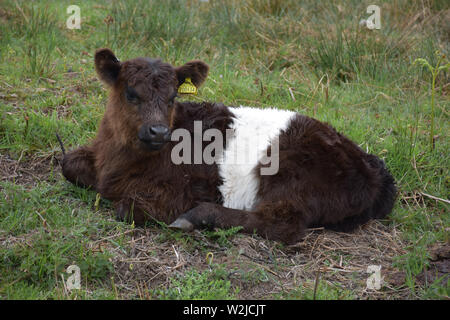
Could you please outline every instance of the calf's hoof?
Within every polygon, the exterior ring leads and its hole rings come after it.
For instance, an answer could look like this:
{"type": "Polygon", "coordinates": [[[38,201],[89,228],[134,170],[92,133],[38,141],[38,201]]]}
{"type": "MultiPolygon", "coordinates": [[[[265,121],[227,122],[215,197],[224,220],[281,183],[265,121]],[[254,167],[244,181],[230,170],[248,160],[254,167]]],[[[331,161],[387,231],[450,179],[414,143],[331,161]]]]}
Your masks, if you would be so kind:
{"type": "Polygon", "coordinates": [[[175,229],[180,229],[186,231],[191,231],[195,229],[205,229],[213,230],[216,225],[216,214],[214,205],[209,203],[201,203],[196,207],[186,212],[177,218],[169,227],[175,229]]]}
{"type": "Polygon", "coordinates": [[[185,231],[191,231],[194,229],[194,225],[189,221],[186,219],[182,217],[179,217],[179,218],[169,225],[168,227],[172,229],[177,229],[185,231]]]}

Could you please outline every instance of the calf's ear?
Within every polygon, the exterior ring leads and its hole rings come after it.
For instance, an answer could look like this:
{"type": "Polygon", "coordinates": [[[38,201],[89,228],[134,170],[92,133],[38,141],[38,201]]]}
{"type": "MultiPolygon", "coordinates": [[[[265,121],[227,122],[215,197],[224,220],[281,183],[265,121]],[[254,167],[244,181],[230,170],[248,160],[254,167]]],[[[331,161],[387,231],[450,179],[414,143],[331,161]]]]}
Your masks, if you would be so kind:
{"type": "Polygon", "coordinates": [[[187,63],[177,68],[176,67],[176,72],[178,80],[178,85],[180,85],[184,82],[186,78],[190,78],[193,84],[198,88],[204,82],[207,77],[209,69],[208,65],[202,61],[198,60],[194,60],[187,63]]]}
{"type": "Polygon", "coordinates": [[[98,75],[102,81],[108,85],[113,86],[117,80],[120,71],[121,65],[120,61],[119,61],[111,50],[106,48],[98,49],[95,54],[95,68],[98,75]]]}

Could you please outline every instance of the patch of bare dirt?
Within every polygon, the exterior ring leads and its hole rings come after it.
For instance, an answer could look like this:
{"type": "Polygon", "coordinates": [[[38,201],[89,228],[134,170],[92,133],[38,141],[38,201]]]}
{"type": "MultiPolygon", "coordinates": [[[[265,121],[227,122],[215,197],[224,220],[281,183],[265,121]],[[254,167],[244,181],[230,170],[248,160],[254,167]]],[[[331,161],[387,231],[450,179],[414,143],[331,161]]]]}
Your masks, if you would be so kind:
{"type": "Polygon", "coordinates": [[[437,280],[441,285],[445,285],[450,279],[450,243],[443,243],[437,242],[430,248],[428,250],[430,257],[429,265],[416,279],[422,284],[427,285],[436,281],[437,280]]]}
{"type": "Polygon", "coordinates": [[[30,158],[22,154],[18,160],[13,159],[7,154],[0,154],[0,181],[7,181],[23,185],[34,185],[39,182],[48,179],[51,173],[52,168],[58,168],[58,161],[53,156],[34,158],[30,158]]]}
{"type": "MultiPolygon", "coordinates": [[[[424,287],[436,282],[441,286],[445,286],[450,279],[450,244],[438,242],[432,245],[428,250],[430,258],[427,267],[419,274],[415,278],[416,283],[420,286],[424,287]]],[[[406,278],[406,273],[403,271],[398,271],[390,275],[388,279],[389,283],[395,286],[400,286],[404,285],[406,278]]]]}

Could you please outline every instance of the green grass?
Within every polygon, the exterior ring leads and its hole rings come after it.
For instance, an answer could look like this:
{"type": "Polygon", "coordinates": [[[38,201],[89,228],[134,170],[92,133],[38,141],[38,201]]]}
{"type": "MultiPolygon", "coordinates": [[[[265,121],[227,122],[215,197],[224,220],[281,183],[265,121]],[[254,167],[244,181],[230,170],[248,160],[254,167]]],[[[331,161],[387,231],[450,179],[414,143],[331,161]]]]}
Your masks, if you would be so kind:
{"type": "Polygon", "coordinates": [[[280,299],[297,300],[299,299],[304,300],[349,300],[357,298],[350,290],[343,288],[338,284],[331,284],[320,282],[318,283],[316,289],[314,281],[309,283],[303,284],[296,289],[292,290],[288,292],[283,292],[275,297],[280,299]]]}
{"type": "Polygon", "coordinates": [[[185,272],[184,276],[178,276],[171,279],[168,288],[154,290],[153,294],[154,298],[161,299],[167,299],[171,300],[175,299],[190,300],[194,299],[209,300],[217,300],[234,299],[239,291],[239,288],[233,288],[231,282],[227,278],[228,272],[225,266],[215,266],[213,269],[200,272],[196,270],[190,270],[185,272]]]}
{"type": "MultiPolygon", "coordinates": [[[[19,166],[39,162],[47,163],[61,153],[54,133],[59,133],[69,148],[84,144],[94,136],[106,103],[107,93],[95,76],[93,54],[98,47],[110,47],[121,60],[142,56],[159,57],[175,65],[194,59],[202,59],[210,65],[210,75],[195,100],[211,100],[233,105],[273,106],[296,111],[328,122],[370,152],[383,157],[399,185],[399,200],[386,224],[400,231],[406,253],[395,258],[392,266],[405,272],[409,298],[449,298],[448,286],[441,283],[418,284],[415,279],[429,264],[428,247],[435,243],[449,241],[449,204],[421,195],[422,192],[446,200],[449,196],[449,123],[448,72],[442,71],[435,80],[434,123],[435,147],[430,151],[431,75],[413,64],[416,58],[423,58],[436,66],[436,49],[448,56],[450,46],[443,12],[449,9],[447,1],[381,1],[382,29],[370,31],[359,27],[357,22],[366,15],[367,2],[354,1],[332,4],[327,1],[249,0],[245,6],[239,1],[115,1],[98,4],[94,1],[81,1],[81,30],[66,29],[66,8],[73,3],[69,1],[44,1],[36,2],[4,0],[0,9],[0,161],[6,157],[16,161],[8,170],[1,171],[0,198],[0,299],[45,299],[54,298],[113,299],[122,297],[122,289],[113,285],[115,250],[97,251],[91,244],[112,234],[130,231],[132,227],[115,221],[109,202],[103,202],[99,209],[94,206],[95,193],[74,187],[63,180],[57,167],[44,169],[52,173],[36,183],[30,172],[28,179],[10,178],[19,166]],[[72,263],[79,265],[82,270],[83,289],[66,294],[60,274],[72,263]],[[112,17],[109,23],[104,22],[107,15],[112,17]]],[[[190,298],[219,299],[235,298],[265,281],[265,268],[242,272],[240,282],[232,282],[220,272],[215,271],[188,269],[173,277],[163,287],[149,288],[150,297],[170,299],[190,298]]],[[[198,250],[204,255],[210,249],[201,238],[171,231],[164,226],[157,227],[156,243],[175,243],[192,252],[198,250]]],[[[341,288],[338,283],[319,283],[317,299],[359,298],[351,289],[341,288]]],[[[233,249],[230,241],[238,230],[231,230],[201,233],[207,241],[227,250],[233,249]]],[[[311,299],[312,278],[308,284],[287,292],[282,290],[274,297],[311,299]]],[[[130,250],[126,236],[107,241],[113,248],[125,252],[130,250]]]]}

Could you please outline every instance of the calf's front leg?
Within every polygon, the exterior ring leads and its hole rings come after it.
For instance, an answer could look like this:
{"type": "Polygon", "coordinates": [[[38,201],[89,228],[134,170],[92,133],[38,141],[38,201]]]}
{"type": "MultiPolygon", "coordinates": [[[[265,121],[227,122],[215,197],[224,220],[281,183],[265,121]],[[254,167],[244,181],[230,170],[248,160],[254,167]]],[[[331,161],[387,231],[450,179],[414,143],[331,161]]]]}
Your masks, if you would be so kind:
{"type": "Polygon", "coordinates": [[[256,233],[271,240],[276,240],[291,244],[298,242],[304,237],[306,225],[301,219],[299,215],[292,214],[292,209],[282,204],[271,204],[261,205],[254,211],[246,211],[227,208],[215,203],[200,203],[199,205],[183,214],[174,221],[169,227],[186,231],[190,231],[203,228],[212,229],[216,227],[221,228],[228,228],[237,226],[241,226],[244,233],[256,233]]]}
{"type": "Polygon", "coordinates": [[[96,189],[96,173],[94,165],[94,155],[92,151],[87,147],[81,147],[77,149],[72,151],[71,151],[64,155],[62,163],[62,172],[64,176],[67,180],[80,187],[96,189]]]}

